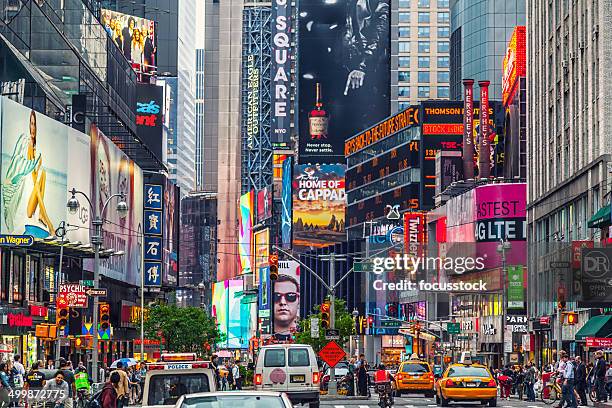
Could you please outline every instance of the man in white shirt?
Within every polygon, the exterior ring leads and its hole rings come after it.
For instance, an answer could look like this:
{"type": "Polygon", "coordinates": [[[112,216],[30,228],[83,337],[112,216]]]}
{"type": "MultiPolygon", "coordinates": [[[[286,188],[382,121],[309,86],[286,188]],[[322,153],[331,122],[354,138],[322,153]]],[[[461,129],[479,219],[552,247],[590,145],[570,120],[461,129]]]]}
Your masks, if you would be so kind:
{"type": "Polygon", "coordinates": [[[240,371],[239,367],[238,362],[234,363],[233,363],[231,368],[236,390],[242,390],[242,379],[240,375],[240,371]]]}
{"type": "Polygon", "coordinates": [[[19,387],[23,387],[26,372],[25,369],[24,365],[20,362],[20,355],[16,355],[15,354],[14,359],[13,367],[16,369],[18,377],[17,381],[19,381],[19,387]]]}

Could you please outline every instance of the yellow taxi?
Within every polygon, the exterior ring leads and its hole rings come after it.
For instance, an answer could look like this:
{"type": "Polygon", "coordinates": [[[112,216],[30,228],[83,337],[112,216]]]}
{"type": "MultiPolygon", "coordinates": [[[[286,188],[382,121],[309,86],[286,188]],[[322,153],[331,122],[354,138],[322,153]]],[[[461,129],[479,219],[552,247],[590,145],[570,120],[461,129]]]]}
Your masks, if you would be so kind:
{"type": "Polygon", "coordinates": [[[473,363],[469,354],[464,353],[459,363],[451,364],[436,383],[435,390],[435,396],[437,405],[448,406],[451,401],[480,401],[482,405],[488,404],[491,407],[497,407],[497,384],[495,380],[487,367],[481,364],[473,363]]]}
{"type": "Polygon", "coordinates": [[[400,397],[402,393],[421,393],[430,398],[434,396],[434,375],[432,370],[430,364],[425,361],[414,359],[401,362],[395,375],[395,383],[396,395],[400,397]]]}

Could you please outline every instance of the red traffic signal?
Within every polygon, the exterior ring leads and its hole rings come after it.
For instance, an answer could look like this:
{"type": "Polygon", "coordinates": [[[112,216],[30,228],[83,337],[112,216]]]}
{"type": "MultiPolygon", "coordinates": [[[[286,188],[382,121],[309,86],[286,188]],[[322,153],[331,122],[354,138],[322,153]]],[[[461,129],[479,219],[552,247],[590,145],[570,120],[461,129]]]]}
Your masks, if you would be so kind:
{"type": "Polygon", "coordinates": [[[374,319],[372,316],[368,316],[367,321],[368,328],[369,328],[373,327],[374,319]]]}
{"type": "Polygon", "coordinates": [[[100,304],[99,307],[99,313],[100,329],[105,330],[109,329],[110,325],[110,305],[108,304],[100,304]]]}

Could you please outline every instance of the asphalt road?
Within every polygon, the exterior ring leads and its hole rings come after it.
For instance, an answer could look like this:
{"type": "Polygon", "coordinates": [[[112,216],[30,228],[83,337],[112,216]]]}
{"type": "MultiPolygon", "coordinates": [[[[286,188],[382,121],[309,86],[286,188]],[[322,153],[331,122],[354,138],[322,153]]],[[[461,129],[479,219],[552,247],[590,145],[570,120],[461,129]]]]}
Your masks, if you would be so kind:
{"type": "MultiPolygon", "coordinates": [[[[410,395],[399,398],[395,398],[394,408],[436,407],[435,399],[416,395],[410,395]]],[[[370,408],[377,407],[377,401],[374,396],[369,400],[333,400],[329,401],[321,400],[321,407],[346,408],[370,408]]],[[[498,399],[497,408],[512,408],[516,407],[527,408],[542,408],[548,406],[541,402],[532,402],[520,401],[517,399],[504,400],[498,399]]],[[[464,407],[483,407],[478,403],[451,403],[451,406],[464,407]]]]}

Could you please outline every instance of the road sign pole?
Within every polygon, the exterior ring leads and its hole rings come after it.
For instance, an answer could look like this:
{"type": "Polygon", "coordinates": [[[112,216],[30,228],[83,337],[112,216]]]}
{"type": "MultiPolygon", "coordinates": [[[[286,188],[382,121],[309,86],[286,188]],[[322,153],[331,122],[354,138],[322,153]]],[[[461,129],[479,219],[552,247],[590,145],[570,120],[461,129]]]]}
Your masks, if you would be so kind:
{"type": "MultiPolygon", "coordinates": [[[[330,300],[330,328],[335,329],[335,266],[335,254],[333,251],[330,255],[330,274],[329,285],[331,289],[329,294],[330,300]]],[[[330,371],[330,379],[328,385],[328,395],[337,395],[337,385],[335,377],[335,368],[331,366],[330,371]]]]}

